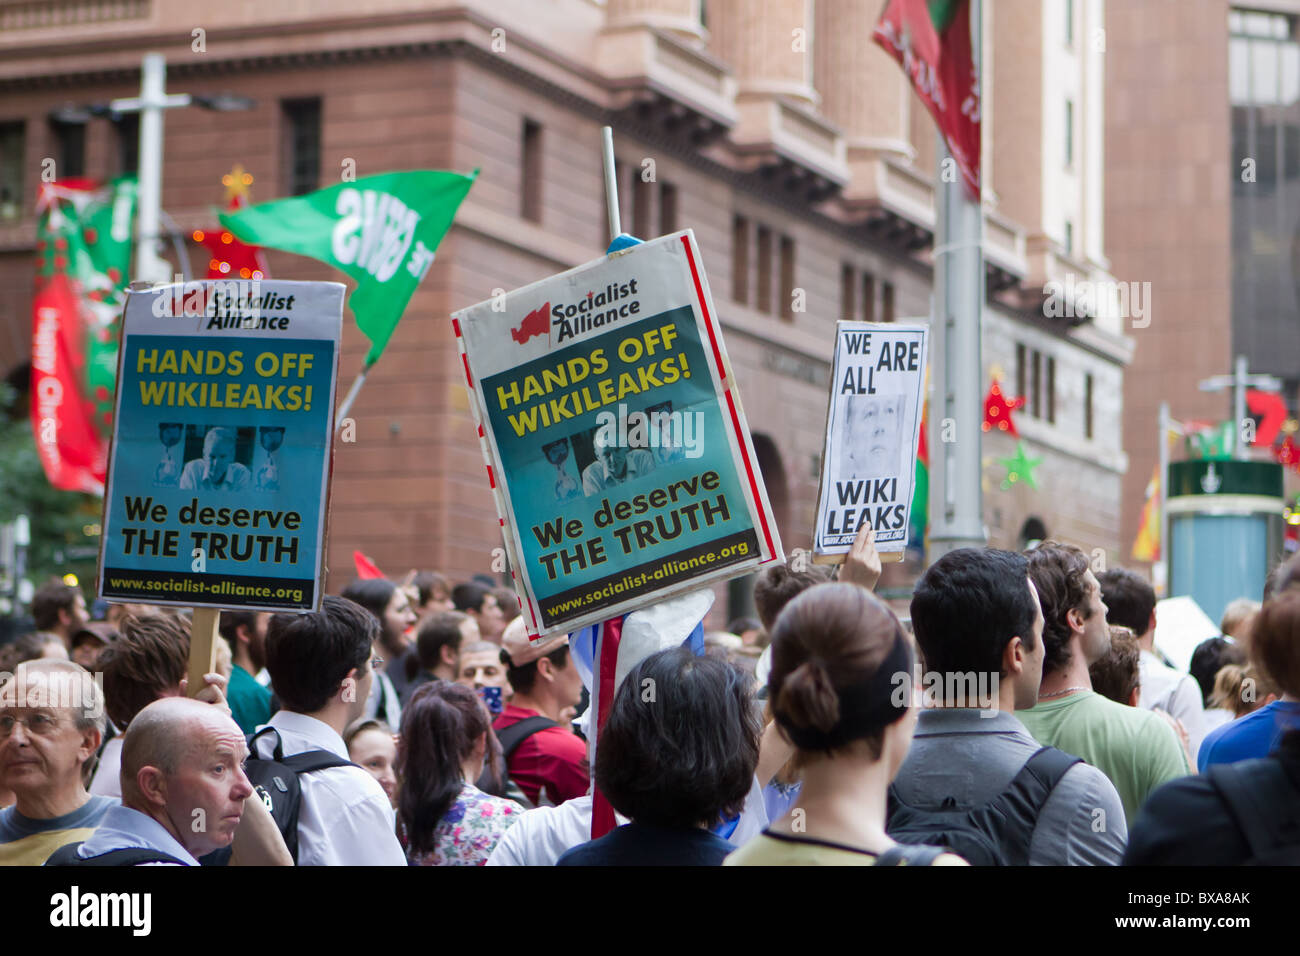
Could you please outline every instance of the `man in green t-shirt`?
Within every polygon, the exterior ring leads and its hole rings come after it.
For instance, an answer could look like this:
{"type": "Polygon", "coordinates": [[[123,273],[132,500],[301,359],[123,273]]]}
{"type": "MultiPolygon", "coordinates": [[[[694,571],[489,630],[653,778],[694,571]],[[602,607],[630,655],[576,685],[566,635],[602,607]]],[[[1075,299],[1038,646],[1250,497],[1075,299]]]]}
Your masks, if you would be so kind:
{"type": "Polygon", "coordinates": [[[1027,553],[1030,577],[1039,593],[1045,622],[1043,636],[1045,653],[1037,706],[1016,712],[1020,720],[1038,741],[1078,756],[1107,774],[1119,793],[1130,828],[1144,800],[1160,785],[1190,772],[1173,728],[1154,712],[1126,707],[1093,692],[1088,667],[1107,653],[1110,644],[1106,606],[1086,555],[1079,548],[1048,541],[1027,553]]]}
{"type": "Polygon", "coordinates": [[[265,639],[270,613],[223,609],[220,620],[220,632],[231,648],[233,666],[227,692],[227,698],[234,720],[246,734],[251,734],[271,718],[271,693],[254,677],[266,666],[265,639]]]}

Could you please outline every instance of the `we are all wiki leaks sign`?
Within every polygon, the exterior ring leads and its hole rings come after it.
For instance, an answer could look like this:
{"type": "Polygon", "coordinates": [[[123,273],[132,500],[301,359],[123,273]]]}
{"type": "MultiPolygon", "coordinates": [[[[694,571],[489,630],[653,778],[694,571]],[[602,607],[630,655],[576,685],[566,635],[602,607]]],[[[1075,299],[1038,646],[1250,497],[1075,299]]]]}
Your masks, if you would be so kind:
{"type": "Polygon", "coordinates": [[[453,314],[487,466],[528,627],[533,634],[571,631],[714,581],[735,576],[783,555],[693,233],[666,235],[453,314]]]}
{"type": "Polygon", "coordinates": [[[123,320],[114,426],[105,496],[98,594],[108,600],[281,611],[319,608],[324,578],[326,522],[333,444],[333,416],[345,287],[340,283],[257,280],[210,280],[159,286],[129,294],[123,320]]]}

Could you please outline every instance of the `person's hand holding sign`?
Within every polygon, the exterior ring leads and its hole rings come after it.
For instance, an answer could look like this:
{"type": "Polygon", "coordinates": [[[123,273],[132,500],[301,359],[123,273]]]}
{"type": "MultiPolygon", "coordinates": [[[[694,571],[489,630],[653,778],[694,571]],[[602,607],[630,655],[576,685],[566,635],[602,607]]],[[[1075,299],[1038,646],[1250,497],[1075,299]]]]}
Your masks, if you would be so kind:
{"type": "Polygon", "coordinates": [[[880,555],[875,546],[875,533],[868,523],[864,523],[859,529],[851,549],[846,555],[838,575],[839,581],[858,585],[868,590],[873,590],[882,573],[882,564],[880,555]]]}
{"type": "MultiPolygon", "coordinates": [[[[220,674],[213,672],[204,675],[205,679],[205,686],[194,695],[194,699],[214,705],[227,715],[231,715],[231,710],[225,696],[226,678],[220,674]]],[[[180,688],[182,696],[187,696],[188,686],[188,677],[181,679],[180,688]]]]}

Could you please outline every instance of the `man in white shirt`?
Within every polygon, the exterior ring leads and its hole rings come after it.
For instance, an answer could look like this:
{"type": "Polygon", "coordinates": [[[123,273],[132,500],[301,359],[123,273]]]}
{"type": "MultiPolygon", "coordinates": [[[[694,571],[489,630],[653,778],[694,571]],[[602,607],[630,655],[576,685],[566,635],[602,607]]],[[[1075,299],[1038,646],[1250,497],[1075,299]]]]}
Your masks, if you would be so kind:
{"type": "MultiPolygon", "coordinates": [[[[320,611],[301,614],[276,614],[269,623],[266,640],[267,667],[282,707],[267,724],[278,732],[284,757],[319,749],[348,760],[342,733],[349,723],[361,716],[374,679],[370,654],[380,626],[374,617],[358,604],[337,596],[325,596],[320,611]]],[[[405,855],[396,836],[396,818],[391,803],[376,779],[359,767],[345,765],[298,775],[302,794],[298,831],[298,865],[407,865],[405,855]]],[[[267,733],[255,742],[260,756],[269,759],[274,749],[274,734],[267,733]]]]}
{"type": "Polygon", "coordinates": [[[205,434],[203,458],[186,462],[179,481],[179,487],[184,490],[208,490],[241,491],[248,489],[251,475],[247,467],[235,461],[236,436],[233,430],[221,427],[214,427],[205,434]]]}
{"type": "Polygon", "coordinates": [[[1188,749],[1194,763],[1206,731],[1201,690],[1195,679],[1168,666],[1153,652],[1156,623],[1154,589],[1143,577],[1127,569],[1114,568],[1097,575],[1107,609],[1107,623],[1130,628],[1137,637],[1141,650],[1139,659],[1140,689],[1139,707],[1148,710],[1161,710],[1181,722],[1188,736],[1188,749]]]}
{"type": "Polygon", "coordinates": [[[605,429],[599,429],[594,440],[594,449],[598,459],[583,470],[583,489],[586,496],[591,496],[654,471],[656,467],[653,454],[643,449],[631,449],[617,445],[613,436],[609,435],[605,429]]]}

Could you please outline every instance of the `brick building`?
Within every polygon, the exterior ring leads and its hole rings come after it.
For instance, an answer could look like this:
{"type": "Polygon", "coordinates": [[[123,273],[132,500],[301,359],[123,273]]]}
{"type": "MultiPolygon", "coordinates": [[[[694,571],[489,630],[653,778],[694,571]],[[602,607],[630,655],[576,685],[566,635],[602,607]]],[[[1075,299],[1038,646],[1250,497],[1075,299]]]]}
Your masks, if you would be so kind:
{"type": "MultiPolygon", "coordinates": [[[[43,158],[53,157],[64,175],[108,176],[133,167],[135,123],[103,117],[73,124],[50,119],[58,108],[135,94],[143,52],[166,53],[169,91],[243,94],[257,101],[249,113],[167,112],[163,204],[182,235],[211,225],[221,176],[239,162],[255,176],[254,201],[310,191],[354,170],[357,177],[402,168],[481,169],[481,175],[354,409],[357,441],[337,447],[330,537],[331,587],[347,583],[355,548],[395,573],[430,566],[459,576],[488,569],[498,533],[447,317],[451,311],[596,257],[607,242],[599,142],[601,124],[614,126],[625,229],[643,237],[690,226],[698,237],[786,549],[808,546],[822,446],[833,322],[842,316],[884,321],[929,315],[936,167],[934,126],[894,63],[870,39],[876,10],[855,0],[460,0],[374,0],[363,13],[341,0],[216,8],[188,0],[0,2],[0,183],[9,198],[0,207],[0,372],[20,382],[29,347],[34,201],[43,158]]],[[[1030,397],[1018,420],[1029,454],[1043,458],[1037,488],[999,489],[1002,471],[991,459],[1012,453],[1014,442],[999,433],[984,438],[986,519],[992,544],[1016,547],[1027,518],[1037,517],[1057,536],[1112,552],[1119,548],[1122,382],[1130,347],[1112,307],[1060,319],[1043,305],[1054,282],[1109,280],[1102,242],[1104,115],[1101,57],[1086,40],[1103,22],[1100,1],[1000,0],[984,5],[985,248],[988,288],[983,351],[985,378],[999,370],[1008,391],[1030,397]]],[[[270,274],[279,278],[333,279],[324,265],[272,252],[270,274]]],[[[341,390],[358,370],[367,343],[349,321],[345,330],[341,390]]]]}

